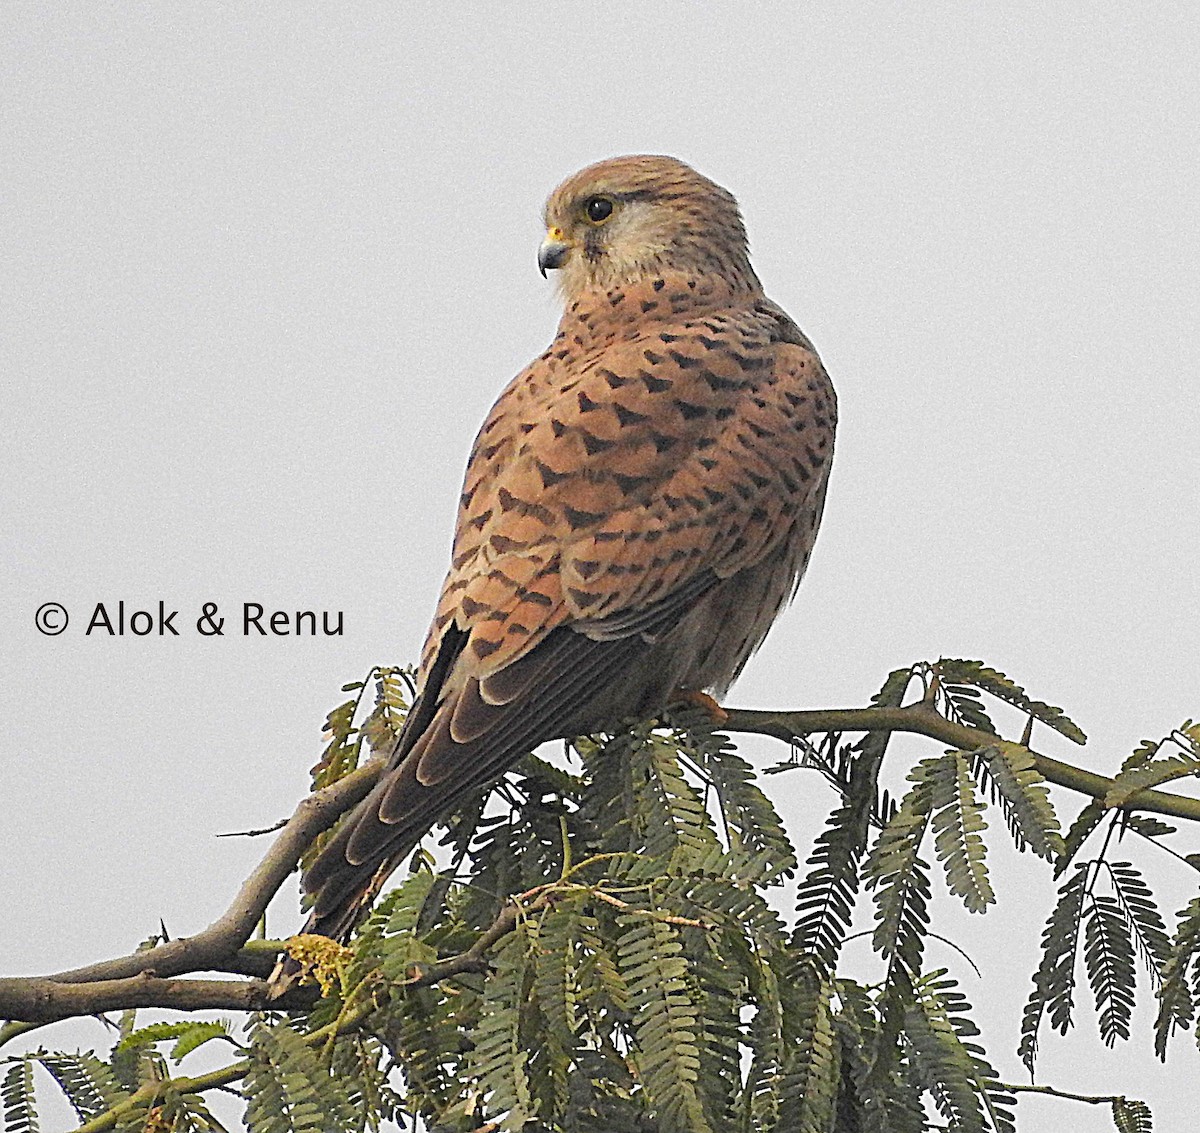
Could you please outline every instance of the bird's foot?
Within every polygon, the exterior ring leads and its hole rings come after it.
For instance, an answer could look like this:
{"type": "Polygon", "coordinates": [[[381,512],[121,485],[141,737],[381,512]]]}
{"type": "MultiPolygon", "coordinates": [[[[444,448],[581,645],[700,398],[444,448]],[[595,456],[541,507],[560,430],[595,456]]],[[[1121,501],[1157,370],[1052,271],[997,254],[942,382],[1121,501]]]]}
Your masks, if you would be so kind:
{"type": "Polygon", "coordinates": [[[670,698],[669,707],[676,708],[688,708],[700,710],[707,715],[712,724],[719,726],[728,722],[729,715],[711,695],[702,691],[694,690],[678,689],[670,698]]]}

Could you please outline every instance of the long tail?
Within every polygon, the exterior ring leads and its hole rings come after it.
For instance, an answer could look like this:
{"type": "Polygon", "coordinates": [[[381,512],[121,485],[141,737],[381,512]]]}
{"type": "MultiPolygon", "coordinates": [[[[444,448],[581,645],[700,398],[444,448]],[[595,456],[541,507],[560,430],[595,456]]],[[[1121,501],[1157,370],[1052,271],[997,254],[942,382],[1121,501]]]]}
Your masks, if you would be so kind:
{"type": "Polygon", "coordinates": [[[444,634],[436,661],[409,714],[387,766],[372,792],[350,813],[307,871],[303,888],[313,896],[313,908],[303,931],[345,942],[392,871],[413,851],[419,840],[467,794],[494,781],[519,758],[545,740],[595,731],[601,721],[629,715],[606,698],[611,684],[623,680],[634,660],[651,648],[640,623],[614,639],[592,640],[568,627],[557,627],[534,650],[483,681],[472,677],[448,682],[447,677],[468,635],[452,627],[444,634]]]}

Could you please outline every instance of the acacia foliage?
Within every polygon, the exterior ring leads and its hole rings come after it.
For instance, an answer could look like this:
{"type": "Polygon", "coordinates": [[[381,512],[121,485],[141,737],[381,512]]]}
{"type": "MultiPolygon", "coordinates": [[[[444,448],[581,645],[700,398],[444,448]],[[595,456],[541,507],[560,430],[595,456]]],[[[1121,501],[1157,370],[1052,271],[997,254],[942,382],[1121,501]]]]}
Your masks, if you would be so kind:
{"type": "MultiPolygon", "coordinates": [[[[85,1122],[116,1111],[118,1130],[216,1130],[201,1087],[175,1069],[190,1052],[217,1039],[233,1048],[252,1133],[360,1131],[396,1122],[439,1133],[493,1130],[666,1133],[915,1133],[936,1127],[978,1133],[1014,1131],[1014,1098],[987,1059],[969,1003],[950,970],[925,965],[933,871],[940,865],[949,891],[975,913],[995,902],[987,867],[989,806],[999,813],[1013,848],[1048,861],[1062,880],[1024,1017],[1020,1053],[1032,1073],[1044,1022],[1062,1032],[1073,1024],[1081,971],[1095,999],[1100,1034],[1108,1044],[1128,1038],[1140,967],[1158,999],[1157,1046],[1162,1055],[1173,1032],[1194,1029],[1200,998],[1200,900],[1190,902],[1169,932],[1139,869],[1110,853],[1126,833],[1154,842],[1173,831],[1166,823],[1092,802],[1063,835],[1046,787],[1025,744],[997,739],[985,698],[996,698],[1080,743],[1083,734],[1060,710],[1031,699],[1009,679],[977,662],[950,660],[892,672],[872,704],[898,708],[915,685],[925,707],[982,732],[979,747],[927,755],[909,771],[905,794],[893,800],[877,786],[889,736],[798,738],[794,758],[775,771],[815,768],[836,788],[840,800],[804,865],[753,770],[701,711],[577,742],[565,767],[530,756],[496,786],[467,801],[445,825],[440,855],[418,850],[400,882],[380,900],[348,950],[315,950],[323,998],[309,1013],[255,1015],[242,1023],[182,1020],[143,1026],[127,1011],[111,1056],[34,1052],[8,1059],[0,1084],[5,1131],[37,1133],[35,1066],[49,1073],[85,1122]],[[858,906],[871,907],[878,978],[868,985],[842,971],[840,953],[858,906]],[[151,1106],[130,1103],[145,1082],[162,1083],[151,1106]],[[780,899],[790,881],[797,888],[793,914],[780,899]],[[1104,845],[1088,860],[1081,851],[1102,833],[1104,845]]],[[[366,686],[328,716],[328,748],[313,773],[315,787],[332,782],[395,740],[412,686],[398,669],[374,673],[374,708],[356,725],[366,686]]],[[[1200,770],[1200,730],[1190,724],[1131,755],[1110,792],[1119,803],[1139,789],[1200,770]]],[[[1120,1097],[1110,1105],[1117,1129],[1149,1133],[1153,1119],[1143,1103],[1120,1097]]]]}

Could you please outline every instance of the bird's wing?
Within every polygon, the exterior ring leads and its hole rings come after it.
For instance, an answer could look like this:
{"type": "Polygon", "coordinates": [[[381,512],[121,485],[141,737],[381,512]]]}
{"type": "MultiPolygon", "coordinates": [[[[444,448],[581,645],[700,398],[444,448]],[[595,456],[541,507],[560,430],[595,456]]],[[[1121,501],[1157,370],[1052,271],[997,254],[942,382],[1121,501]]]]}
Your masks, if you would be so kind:
{"type": "Polygon", "coordinates": [[[756,562],[785,534],[789,520],[812,503],[827,472],[835,415],[832,390],[819,360],[809,347],[745,329],[735,318],[710,320],[613,346],[581,364],[556,366],[556,352],[546,353],[507,388],[479,434],[467,471],[455,540],[454,555],[424,656],[431,663],[444,628],[452,623],[471,637],[467,647],[472,673],[484,679],[527,653],[555,627],[568,622],[592,637],[668,597],[702,572],[725,577],[756,562]]]}

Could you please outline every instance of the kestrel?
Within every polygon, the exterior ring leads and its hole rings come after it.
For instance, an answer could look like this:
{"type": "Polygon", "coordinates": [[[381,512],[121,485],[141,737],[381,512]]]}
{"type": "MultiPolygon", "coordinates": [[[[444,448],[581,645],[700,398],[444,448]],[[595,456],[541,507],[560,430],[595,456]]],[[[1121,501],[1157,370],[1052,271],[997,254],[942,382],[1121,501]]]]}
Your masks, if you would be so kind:
{"type": "Polygon", "coordinates": [[[424,648],[415,702],[383,776],[314,862],[304,881],[314,903],[306,931],[344,939],[392,869],[466,792],[492,781],[542,741],[617,728],[627,719],[653,717],[682,692],[724,694],[794,593],[810,557],[825,498],[836,424],[836,394],[806,335],[765,294],[750,262],[744,226],[734,196],[682,162],[663,156],[624,156],[592,165],[566,180],[548,199],[538,267],[558,271],[565,308],[554,342],[507,386],[481,427],[467,465],[449,571],[424,648]]]}

